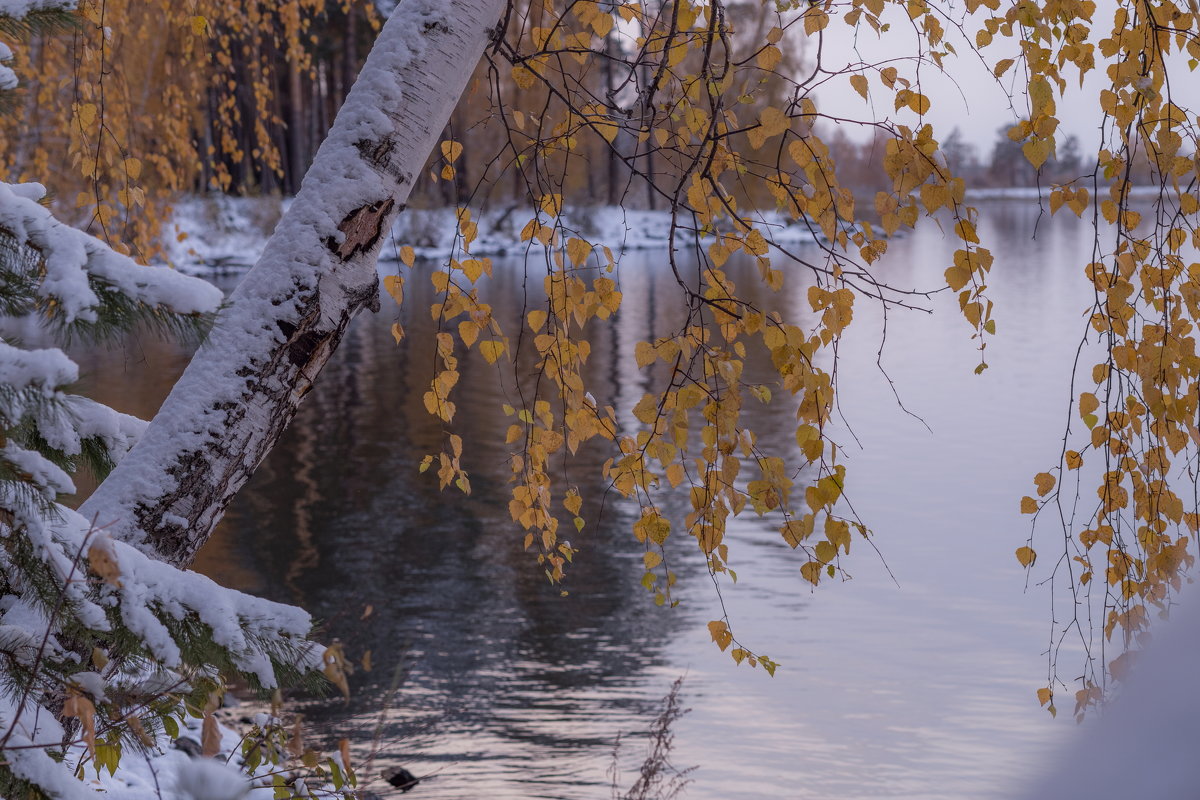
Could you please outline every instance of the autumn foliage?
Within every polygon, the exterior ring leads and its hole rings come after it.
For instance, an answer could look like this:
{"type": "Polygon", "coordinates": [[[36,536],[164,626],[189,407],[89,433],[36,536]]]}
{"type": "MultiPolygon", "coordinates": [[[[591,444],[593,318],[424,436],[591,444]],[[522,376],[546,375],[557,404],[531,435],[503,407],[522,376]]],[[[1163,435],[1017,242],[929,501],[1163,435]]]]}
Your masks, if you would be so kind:
{"type": "MultiPolygon", "coordinates": [[[[445,447],[421,463],[443,486],[468,491],[455,390],[466,357],[510,371],[520,397],[507,407],[512,519],[552,581],[561,581],[587,525],[584,498],[555,465],[585,446],[607,446],[604,480],[639,509],[632,533],[644,550],[644,584],[659,604],[672,603],[669,538],[685,535],[701,550],[714,577],[730,573],[729,520],[741,514],[772,515],[804,581],[814,585],[838,576],[855,543],[874,536],[846,501],[854,476],[836,437],[837,345],[863,302],[899,309],[920,306],[930,291],[954,292],[983,369],[999,315],[986,292],[995,256],[977,234],[979,213],[926,117],[936,100],[922,91],[921,70],[950,70],[963,59],[981,58],[1024,114],[1007,135],[1034,169],[1049,163],[1059,139],[1059,101],[1070,85],[1098,70],[1105,84],[1095,101],[1105,114],[1093,169],[1046,187],[1049,211],[1092,219],[1096,250],[1079,265],[1096,289],[1082,354],[1101,353],[1096,364],[1077,363],[1075,410],[1058,465],[1038,475],[1021,511],[1055,519],[1056,536],[1040,531],[1015,552],[1022,565],[1070,586],[1079,604],[1052,641],[1042,702],[1054,709],[1060,647],[1077,640],[1088,654],[1075,710],[1094,702],[1156,611],[1167,607],[1194,559],[1200,514],[1194,494],[1200,373],[1194,332],[1200,308],[1196,114],[1180,95],[1200,59],[1200,14],[1169,0],[1119,4],[1101,16],[1092,0],[968,0],[965,13],[924,0],[779,1],[751,11],[722,2],[533,1],[513,3],[429,167],[426,186],[458,206],[458,252],[426,278],[409,246],[383,288],[400,304],[408,281],[430,279],[437,294],[436,375],[422,392],[425,408],[446,429],[445,447]],[[670,212],[669,261],[686,318],[673,332],[635,348],[652,387],[628,409],[597,405],[587,383],[592,330],[622,310],[619,249],[568,224],[564,209],[583,197],[670,212]],[[471,253],[484,203],[533,210],[517,223],[535,287],[519,328],[503,328],[480,291],[492,275],[491,261],[471,253]],[[941,285],[920,291],[890,284],[877,268],[894,234],[921,224],[940,224],[958,243],[941,285]],[[827,46],[834,26],[848,25],[867,41],[901,25],[917,34],[919,53],[874,64],[827,46]],[[856,191],[829,142],[848,127],[882,144],[878,192],[856,191]],[[783,311],[759,307],[725,270],[730,258],[750,260],[767,291],[802,284],[808,308],[783,311]],[[765,450],[755,427],[755,407],[781,402],[795,413],[794,443],[784,455],[765,450]],[[859,119],[829,118],[821,96],[830,91],[856,94],[872,104],[859,119]],[[1158,189],[1151,214],[1136,210],[1130,196],[1137,164],[1158,189]],[[819,246],[796,251],[775,235],[785,224],[806,229],[819,246]],[[769,366],[769,379],[748,380],[750,362],[769,366]],[[666,500],[683,492],[687,509],[673,515],[666,500]]],[[[156,200],[201,184],[232,191],[293,169],[277,134],[302,118],[291,115],[320,55],[312,20],[331,12],[321,0],[262,3],[141,3],[87,1],[74,48],[48,41],[40,48],[30,102],[39,125],[70,134],[27,145],[16,168],[74,188],[59,201],[88,210],[96,227],[146,253],[153,252],[156,200]]],[[[777,665],[734,636],[735,619],[709,623],[715,644],[750,664],[777,665]]]]}

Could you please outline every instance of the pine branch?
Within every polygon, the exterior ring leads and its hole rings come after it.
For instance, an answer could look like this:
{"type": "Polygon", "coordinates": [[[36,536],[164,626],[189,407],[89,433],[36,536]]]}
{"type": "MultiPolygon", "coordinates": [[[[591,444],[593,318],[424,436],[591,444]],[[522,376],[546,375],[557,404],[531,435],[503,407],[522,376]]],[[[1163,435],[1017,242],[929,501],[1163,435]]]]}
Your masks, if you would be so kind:
{"type": "Polygon", "coordinates": [[[80,19],[74,11],[69,9],[72,4],[64,2],[59,7],[36,9],[21,17],[14,17],[0,12],[0,35],[13,39],[23,40],[36,35],[53,35],[72,32],[81,27],[80,19]]]}

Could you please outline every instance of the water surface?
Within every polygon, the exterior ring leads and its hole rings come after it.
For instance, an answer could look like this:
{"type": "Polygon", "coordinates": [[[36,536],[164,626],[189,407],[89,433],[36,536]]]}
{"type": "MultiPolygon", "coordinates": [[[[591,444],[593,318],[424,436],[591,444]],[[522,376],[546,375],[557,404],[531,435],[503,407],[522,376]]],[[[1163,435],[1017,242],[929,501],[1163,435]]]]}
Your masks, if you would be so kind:
{"type": "MultiPolygon", "coordinates": [[[[433,370],[428,282],[419,267],[401,320],[409,335],[398,347],[389,333],[395,309],[357,321],[291,428],[237,500],[196,566],[230,586],[305,606],[356,660],[369,650],[374,669],[352,676],[353,698],[305,704],[309,720],[329,737],[350,736],[364,757],[379,732],[374,769],[397,765],[438,776],[418,789],[422,798],[608,798],[614,740],[624,732],[621,784],[632,784],[645,729],[673,679],[686,674],[685,702],[693,711],[676,727],[676,764],[697,767],[689,798],[983,798],[1009,795],[1046,762],[1048,746],[1074,727],[1039,710],[1033,694],[1045,681],[1044,651],[1051,635],[1047,599],[1026,581],[1012,554],[1029,532],[1017,506],[1035,474],[1053,464],[1067,408],[1069,368],[1089,300],[1080,268],[1092,245],[1088,226],[1014,203],[989,203],[979,231],[998,255],[991,288],[1001,333],[988,348],[989,371],[972,374],[980,356],[951,295],[926,302],[936,313],[894,311],[887,316],[863,302],[838,356],[850,498],[875,534],[882,559],[857,542],[847,568],[854,578],[811,591],[773,522],[747,518],[732,523],[729,536],[738,585],[722,584],[722,597],[741,639],[783,664],[775,678],[733,663],[711,645],[703,623],[721,614],[701,556],[680,537],[673,552],[681,577],[678,609],[658,609],[639,585],[641,549],[628,530],[637,509],[608,496],[598,522],[586,528],[563,596],[545,581],[508,518],[506,449],[494,441],[513,391],[480,361],[464,365],[454,430],[466,439],[473,494],[443,493],[415,468],[422,455],[440,449],[439,431],[420,400],[433,370]],[[912,415],[900,409],[887,377],[912,415]]],[[[632,361],[635,342],[669,332],[681,314],[661,252],[628,254],[620,275],[626,302],[614,325],[595,329],[589,376],[614,401],[632,404],[649,385],[632,361]]],[[[149,416],[187,355],[144,340],[89,359],[97,399],[149,416]]],[[[892,242],[878,275],[895,285],[935,286],[955,247],[934,225],[892,242]]],[[[499,258],[486,293],[510,329],[526,301],[523,263],[499,258]]],[[[595,448],[564,469],[589,501],[584,515],[595,519],[604,495],[598,467],[607,454],[595,448]]],[[[772,298],[734,264],[738,286],[804,320],[807,276],[792,268],[784,292],[772,298]]],[[[787,453],[795,418],[783,407],[762,413],[759,432],[787,453]]]]}

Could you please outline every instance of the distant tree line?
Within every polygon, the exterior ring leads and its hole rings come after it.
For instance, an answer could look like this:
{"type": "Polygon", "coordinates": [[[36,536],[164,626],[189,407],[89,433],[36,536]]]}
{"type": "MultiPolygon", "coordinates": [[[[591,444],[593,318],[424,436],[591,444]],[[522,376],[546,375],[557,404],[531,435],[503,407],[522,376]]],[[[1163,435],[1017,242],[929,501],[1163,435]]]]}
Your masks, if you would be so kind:
{"type": "MultiPolygon", "coordinates": [[[[1040,170],[1035,169],[1024,154],[1021,139],[1010,136],[1013,125],[1006,124],[999,127],[991,144],[981,146],[967,140],[959,128],[955,127],[941,143],[941,150],[952,172],[973,187],[985,188],[1050,186],[1090,178],[1096,169],[1097,161],[1095,154],[1086,152],[1078,137],[1072,134],[1058,137],[1054,151],[1040,170]]],[[[886,147],[886,137],[882,136],[866,141],[855,141],[839,130],[827,138],[834,157],[847,182],[857,189],[883,189],[879,184],[880,167],[886,147]]],[[[1161,179],[1149,158],[1135,158],[1129,168],[1129,180],[1136,185],[1156,185],[1161,179]]]]}
{"type": "MultiPolygon", "coordinates": [[[[24,50],[31,62],[21,113],[0,122],[0,135],[13,143],[0,157],[4,180],[35,176],[86,217],[77,220],[121,246],[152,255],[160,209],[178,192],[294,195],[394,3],[383,0],[261,0],[225,5],[208,0],[189,11],[163,0],[116,0],[105,5],[107,17],[85,17],[78,29],[33,36],[24,50]],[[188,71],[172,60],[178,52],[189,53],[197,67],[188,71]],[[120,76],[138,76],[122,86],[120,76]]],[[[434,153],[411,197],[414,206],[481,205],[515,209],[551,192],[571,203],[663,208],[690,167],[686,137],[677,135],[679,98],[654,93],[656,79],[629,29],[615,24],[603,38],[603,50],[572,54],[568,42],[553,67],[593,101],[589,113],[610,121],[611,140],[590,136],[565,147],[561,137],[580,123],[531,74],[508,66],[544,49],[543,0],[518,0],[506,64],[480,63],[444,134],[447,145],[434,153]]],[[[779,107],[803,127],[804,112],[783,76],[801,74],[811,58],[806,37],[764,49],[778,19],[768,3],[740,2],[724,6],[731,20],[730,63],[743,63],[774,55],[755,81],[738,75],[737,107],[748,114],[779,107]]],[[[970,142],[956,129],[941,142],[947,166],[973,186],[1047,186],[1091,175],[1096,162],[1073,136],[1061,137],[1050,159],[1037,172],[1003,125],[990,148],[970,142]]],[[[823,124],[819,134],[845,186],[878,190],[889,133],[879,127],[823,124]],[[874,130],[874,138],[861,140],[863,129],[874,130]]],[[[769,181],[748,181],[730,190],[739,204],[774,207],[769,181]]],[[[751,136],[734,130],[724,145],[733,154],[756,148],[751,136]]],[[[1133,183],[1154,181],[1148,160],[1130,166],[1133,183]]],[[[785,180],[808,180],[798,171],[785,180]]]]}

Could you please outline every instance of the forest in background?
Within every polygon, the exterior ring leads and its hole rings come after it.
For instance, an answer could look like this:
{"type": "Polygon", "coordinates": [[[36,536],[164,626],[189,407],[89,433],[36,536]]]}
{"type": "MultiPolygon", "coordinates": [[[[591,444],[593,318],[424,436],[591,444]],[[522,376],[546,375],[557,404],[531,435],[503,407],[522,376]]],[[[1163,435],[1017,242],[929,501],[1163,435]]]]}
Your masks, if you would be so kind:
{"type": "MultiPolygon", "coordinates": [[[[105,15],[122,22],[105,42],[96,33],[108,23],[93,13],[89,25],[35,35],[18,55],[20,71],[29,76],[14,114],[0,116],[0,133],[10,145],[0,153],[0,166],[7,180],[38,180],[48,186],[61,213],[75,207],[78,219],[118,247],[155,256],[154,234],[165,206],[181,194],[294,195],[393,4],[359,0],[293,0],[278,4],[257,2],[183,11],[153,0],[143,3],[151,13],[130,13],[136,1],[105,4],[105,15]]],[[[420,208],[472,205],[498,209],[530,207],[542,164],[527,149],[540,136],[569,124],[544,85],[522,81],[520,71],[497,70],[481,62],[442,137],[461,146],[433,154],[412,193],[410,206],[420,208]]],[[[558,156],[559,191],[569,205],[605,204],[653,210],[665,208],[686,167],[666,148],[643,148],[625,125],[609,141],[587,136],[558,156]]],[[[1039,172],[1022,154],[1022,140],[1003,125],[991,142],[971,142],[956,127],[941,142],[949,167],[972,187],[1028,187],[1067,183],[1095,171],[1095,160],[1074,136],[1063,136],[1039,172]]],[[[814,128],[826,141],[845,187],[864,192],[886,190],[890,181],[883,166],[889,130],[818,122],[814,128]]],[[[588,58],[567,66],[605,114],[619,114],[631,78],[617,67],[635,46],[615,25],[602,40],[606,58],[588,58]]],[[[806,39],[778,49],[779,61],[754,85],[746,84],[740,101],[758,110],[784,101],[790,90],[787,78],[805,67],[806,39]]],[[[768,3],[729,3],[737,60],[751,60],[778,16],[768,3]]],[[[776,202],[760,181],[740,186],[754,207],[771,208],[776,202]]],[[[1156,179],[1150,158],[1132,160],[1131,182],[1148,183],[1156,179]]],[[[528,17],[535,26],[541,11],[531,2],[528,17]]]]}

